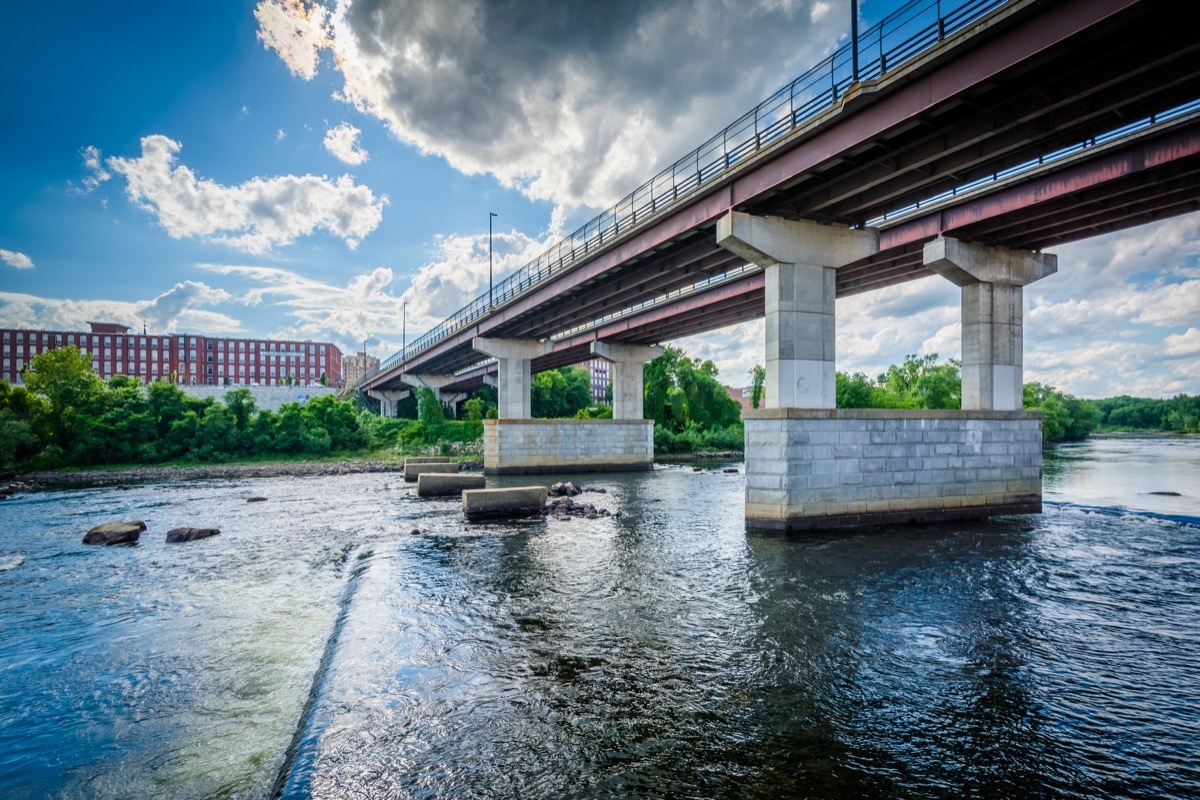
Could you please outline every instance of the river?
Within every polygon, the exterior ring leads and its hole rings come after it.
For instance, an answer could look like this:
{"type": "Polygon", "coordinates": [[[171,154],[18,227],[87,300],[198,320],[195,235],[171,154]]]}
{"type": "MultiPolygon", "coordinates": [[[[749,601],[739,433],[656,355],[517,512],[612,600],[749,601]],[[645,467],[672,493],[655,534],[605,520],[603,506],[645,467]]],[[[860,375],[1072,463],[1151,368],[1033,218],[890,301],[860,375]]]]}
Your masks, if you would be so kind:
{"type": "Polygon", "coordinates": [[[743,474],[663,465],[648,474],[554,476],[606,491],[579,497],[621,517],[468,525],[452,500],[423,500],[396,474],[212,481],[26,494],[0,503],[0,796],[83,798],[307,798],[719,798],[1198,797],[1200,789],[1200,441],[1097,440],[1052,451],[1045,466],[1046,513],[952,525],[785,538],[743,532],[743,474]],[[81,534],[95,523],[140,518],[150,526],[137,547],[85,548],[81,534]],[[165,530],[180,525],[216,525],[221,536],[183,545],[165,545],[165,530]]]}

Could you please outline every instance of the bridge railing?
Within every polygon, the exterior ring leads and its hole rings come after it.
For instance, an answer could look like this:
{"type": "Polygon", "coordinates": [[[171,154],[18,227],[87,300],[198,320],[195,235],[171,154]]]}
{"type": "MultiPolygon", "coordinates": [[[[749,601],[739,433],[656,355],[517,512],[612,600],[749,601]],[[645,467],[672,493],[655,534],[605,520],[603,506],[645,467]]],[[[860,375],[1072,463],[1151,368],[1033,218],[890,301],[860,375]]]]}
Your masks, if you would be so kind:
{"type": "Polygon", "coordinates": [[[391,369],[486,316],[493,306],[504,304],[582,260],[655,216],[686,202],[734,168],[782,136],[833,106],[854,82],[874,79],[934,47],[937,43],[1011,0],[912,0],[858,36],[857,52],[847,43],[696,148],[499,283],[385,361],[364,380],[391,369]]]}

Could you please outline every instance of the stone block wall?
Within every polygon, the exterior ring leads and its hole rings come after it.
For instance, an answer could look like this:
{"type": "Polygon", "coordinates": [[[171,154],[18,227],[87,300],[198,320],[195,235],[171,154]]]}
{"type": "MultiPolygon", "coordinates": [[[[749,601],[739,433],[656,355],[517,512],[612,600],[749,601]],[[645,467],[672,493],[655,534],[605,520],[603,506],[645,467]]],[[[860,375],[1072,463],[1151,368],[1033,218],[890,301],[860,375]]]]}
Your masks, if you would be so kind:
{"type": "Polygon", "coordinates": [[[484,421],[484,473],[491,474],[551,473],[571,471],[630,471],[651,469],[653,465],[653,422],[649,420],[500,419],[484,421]]]}
{"type": "Polygon", "coordinates": [[[335,387],[319,386],[284,386],[270,385],[234,386],[181,385],[179,388],[187,395],[203,399],[211,397],[218,402],[223,402],[225,395],[236,388],[248,388],[257,408],[277,412],[283,404],[292,402],[303,403],[310,399],[325,395],[335,395],[337,391],[335,387]]]}
{"type": "Polygon", "coordinates": [[[1042,443],[1040,412],[881,410],[812,410],[788,408],[751,411],[745,414],[746,495],[745,514],[748,528],[799,530],[1022,513],[1041,512],[1042,489],[1042,443]]]}

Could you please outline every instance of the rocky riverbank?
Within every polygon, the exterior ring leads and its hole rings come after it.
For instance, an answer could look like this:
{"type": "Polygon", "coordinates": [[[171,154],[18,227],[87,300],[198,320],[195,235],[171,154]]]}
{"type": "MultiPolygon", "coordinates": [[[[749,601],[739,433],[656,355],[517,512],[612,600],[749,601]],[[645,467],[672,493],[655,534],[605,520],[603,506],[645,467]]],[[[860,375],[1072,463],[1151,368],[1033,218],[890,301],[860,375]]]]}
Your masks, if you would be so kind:
{"type": "MultiPolygon", "coordinates": [[[[115,470],[76,470],[68,472],[26,472],[7,475],[0,479],[0,498],[17,492],[56,489],[84,488],[98,486],[119,486],[146,483],[160,483],[199,480],[254,478],[288,476],[321,476],[379,472],[403,472],[403,462],[366,459],[339,461],[307,461],[174,466],[170,465],[147,465],[115,470]]],[[[462,462],[465,470],[482,468],[482,462],[462,462]]]]}

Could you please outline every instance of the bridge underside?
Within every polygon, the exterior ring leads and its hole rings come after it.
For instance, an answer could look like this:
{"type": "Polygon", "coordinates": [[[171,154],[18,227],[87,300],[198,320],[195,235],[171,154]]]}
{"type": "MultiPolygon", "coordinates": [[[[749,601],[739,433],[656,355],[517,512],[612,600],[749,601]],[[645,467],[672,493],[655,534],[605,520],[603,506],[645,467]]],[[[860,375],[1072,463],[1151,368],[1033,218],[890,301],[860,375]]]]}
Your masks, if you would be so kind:
{"type": "Polygon", "coordinates": [[[404,372],[447,375],[447,390],[465,391],[494,379],[473,342],[524,341],[539,345],[521,368],[531,373],[587,360],[598,343],[645,346],[767,317],[767,363],[775,359],[785,407],[747,416],[747,519],[786,529],[898,519],[922,510],[937,518],[1040,508],[1040,423],[1020,410],[1022,287],[1033,278],[1004,277],[1002,265],[1053,247],[1200,209],[1200,44],[1191,25],[1178,24],[1178,6],[1157,0],[1012,0],[978,23],[875,80],[852,86],[826,112],[738,159],[730,171],[662,212],[653,206],[644,217],[548,267],[547,279],[448,332],[447,336],[372,379],[376,388],[391,388],[404,372]],[[812,402],[810,379],[833,370],[833,300],[934,275],[936,271],[963,287],[964,359],[964,412],[928,416],[891,412],[878,416],[835,413],[824,386],[812,402]],[[877,247],[865,255],[822,262],[803,246],[788,254],[757,257],[755,249],[719,246],[719,226],[734,218],[877,234],[877,247]],[[931,241],[986,246],[962,264],[929,255],[931,241]],[[806,308],[824,281],[832,288],[817,308],[806,308]]]}

